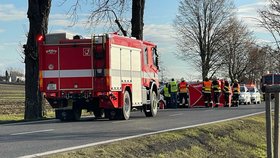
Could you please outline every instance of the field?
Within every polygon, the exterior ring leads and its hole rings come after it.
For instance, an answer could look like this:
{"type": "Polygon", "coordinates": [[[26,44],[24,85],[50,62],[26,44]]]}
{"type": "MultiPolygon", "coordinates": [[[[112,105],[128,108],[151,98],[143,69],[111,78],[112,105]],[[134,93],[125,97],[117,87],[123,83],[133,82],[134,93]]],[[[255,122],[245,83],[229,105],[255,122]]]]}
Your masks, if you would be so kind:
{"type": "Polygon", "coordinates": [[[4,84],[0,84],[0,114],[3,115],[18,114],[16,115],[23,114],[24,112],[24,100],[25,94],[24,89],[25,89],[24,85],[20,85],[4,84]]]}
{"type": "MultiPolygon", "coordinates": [[[[21,84],[1,84],[0,82],[0,121],[8,121],[23,120],[24,116],[24,110],[25,92],[25,86],[21,84]]],[[[46,105],[47,112],[49,113],[53,113],[51,107],[48,105],[46,105]]]]}

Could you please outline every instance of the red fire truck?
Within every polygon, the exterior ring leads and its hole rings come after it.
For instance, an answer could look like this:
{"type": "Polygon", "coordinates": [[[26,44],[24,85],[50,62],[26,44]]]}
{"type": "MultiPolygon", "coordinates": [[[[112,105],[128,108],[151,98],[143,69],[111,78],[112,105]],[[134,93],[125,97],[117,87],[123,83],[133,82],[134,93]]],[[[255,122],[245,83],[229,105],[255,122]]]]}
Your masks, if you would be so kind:
{"type": "Polygon", "coordinates": [[[94,35],[90,38],[86,39],[79,36],[75,36],[71,39],[67,38],[66,33],[56,33],[38,37],[39,65],[39,75],[40,91],[44,93],[46,99],[55,110],[56,118],[63,120],[80,120],[82,108],[93,112],[96,118],[103,117],[111,119],[129,119],[132,108],[142,109],[147,117],[152,117],[157,114],[158,100],[158,89],[159,85],[158,78],[158,57],[156,45],[152,43],[118,35],[113,33],[94,35]]]}

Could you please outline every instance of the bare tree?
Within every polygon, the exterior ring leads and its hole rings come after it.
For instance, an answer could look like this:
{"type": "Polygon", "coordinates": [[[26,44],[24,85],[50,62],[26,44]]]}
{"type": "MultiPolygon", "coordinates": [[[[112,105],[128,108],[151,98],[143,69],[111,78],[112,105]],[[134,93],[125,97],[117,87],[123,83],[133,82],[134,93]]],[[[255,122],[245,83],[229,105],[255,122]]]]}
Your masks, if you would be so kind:
{"type": "MultiPolygon", "coordinates": [[[[131,25],[131,36],[141,40],[143,39],[143,30],[144,24],[143,20],[145,4],[145,0],[132,0],[132,4],[130,0],[91,0],[92,8],[89,18],[89,22],[90,24],[95,26],[101,23],[108,23],[112,26],[115,21],[122,32],[125,36],[126,34],[120,27],[119,18],[124,18],[124,15],[128,10],[132,12],[131,25]],[[132,9],[128,9],[126,8],[131,8],[130,5],[132,5],[132,9]]],[[[76,0],[75,2],[70,9],[69,13],[74,21],[74,23],[77,21],[78,17],[77,11],[81,6],[80,0],[76,0]]]]}
{"type": "Polygon", "coordinates": [[[264,72],[266,68],[266,51],[261,47],[257,45],[252,45],[249,51],[249,65],[245,75],[247,79],[246,83],[255,83],[259,82],[260,79],[264,72]]]}
{"type": "Polygon", "coordinates": [[[280,71],[280,55],[279,50],[276,50],[275,47],[271,46],[266,46],[261,49],[265,52],[265,59],[264,57],[265,64],[263,74],[265,74],[269,72],[270,73],[279,73],[280,71]]]}
{"type": "Polygon", "coordinates": [[[39,74],[39,65],[38,54],[36,45],[36,37],[40,34],[46,34],[48,26],[48,19],[50,11],[51,5],[51,0],[28,0],[28,10],[27,15],[30,22],[27,42],[24,46],[25,62],[25,76],[26,80],[25,85],[25,113],[24,117],[26,120],[33,119],[37,119],[42,117],[42,99],[41,94],[39,90],[39,84],[38,80],[39,74]]]}
{"type": "Polygon", "coordinates": [[[248,72],[250,67],[249,68],[250,62],[249,53],[251,50],[253,42],[252,36],[252,32],[250,32],[247,28],[247,26],[242,24],[244,22],[237,20],[237,18],[236,17],[232,17],[225,28],[226,32],[227,32],[220,41],[220,47],[222,48],[219,55],[223,58],[219,58],[224,62],[224,66],[227,70],[229,78],[233,81],[234,79],[238,79],[240,80],[244,77],[246,72],[248,72]]]}
{"type": "Polygon", "coordinates": [[[233,4],[231,0],[181,0],[179,5],[178,14],[174,22],[174,26],[177,31],[177,37],[178,41],[177,43],[179,50],[178,56],[182,59],[186,61],[192,60],[196,63],[202,72],[202,78],[205,78],[209,72],[215,73],[219,69],[221,65],[218,61],[220,48],[219,41],[224,37],[225,33],[225,27],[224,29],[226,23],[232,15],[233,4]]]}
{"type": "Polygon", "coordinates": [[[280,48],[280,39],[279,41],[280,35],[280,4],[279,0],[269,0],[270,4],[268,7],[258,11],[259,15],[261,18],[260,22],[262,27],[263,27],[268,30],[271,34],[275,41],[276,46],[279,52],[280,48]]]}

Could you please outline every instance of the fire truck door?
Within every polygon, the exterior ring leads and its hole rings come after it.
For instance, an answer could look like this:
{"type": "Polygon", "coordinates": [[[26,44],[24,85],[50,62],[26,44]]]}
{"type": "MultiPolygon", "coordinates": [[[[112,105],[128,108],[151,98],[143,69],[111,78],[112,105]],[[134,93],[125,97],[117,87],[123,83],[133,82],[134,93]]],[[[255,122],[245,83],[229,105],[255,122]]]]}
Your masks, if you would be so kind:
{"type": "Polygon", "coordinates": [[[65,45],[67,46],[60,47],[59,56],[59,77],[60,89],[63,90],[72,90],[79,89],[79,90],[83,89],[92,90],[93,88],[93,68],[92,60],[93,62],[91,51],[91,47],[89,46],[77,46],[73,47],[72,45],[65,45]]]}

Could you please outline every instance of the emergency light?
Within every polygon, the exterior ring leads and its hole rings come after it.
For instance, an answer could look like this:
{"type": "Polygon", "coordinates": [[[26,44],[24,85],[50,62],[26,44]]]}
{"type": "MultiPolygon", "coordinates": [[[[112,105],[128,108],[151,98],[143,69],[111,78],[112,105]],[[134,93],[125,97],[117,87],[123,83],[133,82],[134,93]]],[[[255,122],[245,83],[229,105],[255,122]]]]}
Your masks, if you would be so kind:
{"type": "Polygon", "coordinates": [[[43,35],[38,35],[37,40],[38,41],[43,41],[44,38],[43,35]]]}

